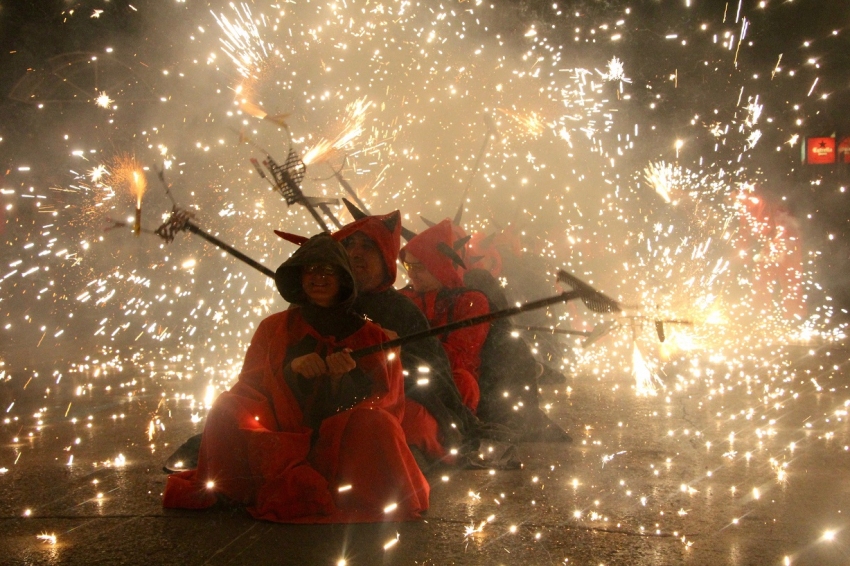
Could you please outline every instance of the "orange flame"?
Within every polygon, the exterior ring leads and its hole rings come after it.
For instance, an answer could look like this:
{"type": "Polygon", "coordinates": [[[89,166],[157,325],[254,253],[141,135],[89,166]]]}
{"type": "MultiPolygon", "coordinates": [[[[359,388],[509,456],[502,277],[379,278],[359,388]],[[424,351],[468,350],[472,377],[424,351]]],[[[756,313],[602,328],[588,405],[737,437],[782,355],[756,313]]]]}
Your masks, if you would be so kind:
{"type": "Polygon", "coordinates": [[[146,178],[141,167],[136,160],[134,156],[127,154],[121,154],[116,156],[113,162],[112,178],[116,187],[127,187],[130,193],[136,197],[136,207],[140,208],[143,195],[147,187],[146,178]]]}

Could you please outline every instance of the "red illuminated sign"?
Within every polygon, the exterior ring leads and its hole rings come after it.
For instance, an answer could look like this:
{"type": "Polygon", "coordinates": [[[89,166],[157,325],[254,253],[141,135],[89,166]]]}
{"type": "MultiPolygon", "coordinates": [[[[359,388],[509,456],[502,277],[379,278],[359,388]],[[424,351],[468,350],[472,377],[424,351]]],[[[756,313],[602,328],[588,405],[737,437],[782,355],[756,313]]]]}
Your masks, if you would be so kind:
{"type": "Polygon", "coordinates": [[[830,164],[835,163],[836,154],[835,137],[814,137],[806,139],[806,164],[830,164]]]}

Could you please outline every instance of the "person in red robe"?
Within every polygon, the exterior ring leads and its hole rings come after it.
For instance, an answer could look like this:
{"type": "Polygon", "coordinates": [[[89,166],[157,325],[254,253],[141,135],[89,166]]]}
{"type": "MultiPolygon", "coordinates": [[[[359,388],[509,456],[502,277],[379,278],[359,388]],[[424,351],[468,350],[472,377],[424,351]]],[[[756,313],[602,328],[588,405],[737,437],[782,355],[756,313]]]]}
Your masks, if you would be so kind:
{"type": "Polygon", "coordinates": [[[206,420],[197,469],[169,475],[162,501],[165,508],[209,508],[220,498],[245,505],[253,517],[272,521],[305,523],[370,522],[416,519],[429,506],[429,486],[407,445],[401,425],[404,411],[403,381],[397,351],[381,352],[353,360],[350,351],[389,340],[387,334],[378,326],[355,315],[350,309],[357,296],[346,250],[325,233],[309,239],[277,270],[275,280],[280,293],[292,306],[289,310],[266,317],[259,325],[249,347],[236,385],[217,398],[206,420]]]}
{"type": "MultiPolygon", "coordinates": [[[[442,346],[436,338],[431,337],[404,345],[401,351],[401,359],[405,381],[405,410],[402,425],[409,445],[419,450],[428,461],[452,461],[452,454],[463,453],[470,449],[477,448],[480,422],[463,403],[453,379],[450,363],[442,346]]],[[[397,259],[400,248],[401,218],[398,210],[389,214],[364,217],[343,227],[331,236],[343,244],[349,256],[358,293],[354,306],[355,311],[366,316],[386,330],[402,336],[408,336],[428,329],[428,321],[412,301],[393,288],[397,274],[397,259]]]]}
{"type": "MultiPolygon", "coordinates": [[[[450,219],[446,219],[412,238],[406,246],[400,250],[400,258],[410,277],[412,288],[402,290],[424,313],[431,327],[438,326],[490,312],[488,300],[484,293],[466,288],[456,268],[464,264],[452,247],[455,241],[450,219]]],[[[478,383],[481,350],[489,330],[489,324],[485,323],[456,330],[439,337],[451,363],[453,378],[465,405],[475,412],[480,399],[480,391],[478,383]]]]}

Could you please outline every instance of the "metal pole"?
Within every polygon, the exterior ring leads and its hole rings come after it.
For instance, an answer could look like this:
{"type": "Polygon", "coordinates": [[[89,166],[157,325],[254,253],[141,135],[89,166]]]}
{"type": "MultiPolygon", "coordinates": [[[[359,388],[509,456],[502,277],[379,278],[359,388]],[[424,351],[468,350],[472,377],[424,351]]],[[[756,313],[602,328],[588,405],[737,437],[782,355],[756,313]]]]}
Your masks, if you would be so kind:
{"type": "Polygon", "coordinates": [[[199,236],[262,273],[271,278],[275,278],[275,272],[236,249],[204,231],[200,228],[188,221],[185,229],[199,236]]]}
{"type": "Polygon", "coordinates": [[[361,357],[416,341],[448,332],[458,329],[489,322],[495,320],[512,316],[531,310],[542,308],[557,303],[565,302],[581,297],[586,294],[581,291],[568,291],[555,296],[529,302],[519,306],[501,310],[457,321],[378,344],[352,351],[351,356],[356,359],[361,357]]]}

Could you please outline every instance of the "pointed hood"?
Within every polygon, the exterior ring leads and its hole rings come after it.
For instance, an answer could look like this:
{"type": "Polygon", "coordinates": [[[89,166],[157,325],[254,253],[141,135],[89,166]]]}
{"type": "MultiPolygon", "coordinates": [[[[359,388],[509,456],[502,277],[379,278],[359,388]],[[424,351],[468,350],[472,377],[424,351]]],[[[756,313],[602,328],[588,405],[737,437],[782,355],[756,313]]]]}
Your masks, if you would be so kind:
{"type": "MultiPolygon", "coordinates": [[[[468,252],[467,245],[471,237],[469,236],[461,225],[457,224],[452,221],[451,223],[453,238],[452,247],[459,256],[466,262],[468,256],[467,253],[468,252]]],[[[464,266],[461,272],[461,277],[463,277],[462,273],[469,266],[464,266]]]]}
{"type": "Polygon", "coordinates": [[[472,235],[469,245],[468,257],[476,259],[470,262],[469,269],[476,268],[485,269],[495,277],[499,278],[502,268],[502,260],[501,255],[498,250],[493,244],[493,236],[489,236],[482,232],[477,232],[472,235]]]}
{"type": "Polygon", "coordinates": [[[394,284],[397,276],[397,259],[399,254],[401,229],[401,216],[398,210],[385,215],[364,217],[346,225],[332,235],[333,239],[341,243],[356,232],[360,232],[373,241],[379,249],[388,275],[387,279],[375,292],[380,292],[386,290],[394,284]]]}
{"type": "Polygon", "coordinates": [[[517,256],[522,255],[522,246],[519,228],[512,224],[494,234],[492,244],[495,248],[500,249],[502,254],[508,253],[517,256]]]}
{"type": "Polygon", "coordinates": [[[446,254],[451,251],[455,240],[452,225],[448,218],[431,227],[414,237],[400,252],[399,257],[403,262],[408,251],[422,262],[426,269],[439,280],[444,287],[451,288],[463,287],[463,282],[457,271],[457,263],[446,254]]]}
{"type": "MultiPolygon", "coordinates": [[[[289,303],[301,306],[309,304],[307,296],[302,287],[301,278],[301,271],[303,266],[318,264],[328,264],[336,266],[340,272],[340,289],[341,301],[339,306],[346,310],[352,305],[356,297],[355,287],[350,265],[345,249],[327,233],[320,233],[307,240],[275,271],[275,282],[278,290],[283,298],[289,303]]],[[[278,235],[290,241],[292,240],[279,233],[278,235]]]]}
{"type": "MultiPolygon", "coordinates": [[[[467,250],[465,244],[469,241],[469,237],[463,227],[456,220],[444,219],[444,221],[448,220],[451,222],[451,226],[453,237],[452,247],[461,258],[465,261],[467,256],[466,255],[467,250]]],[[[420,218],[429,228],[437,225],[437,223],[432,221],[421,215],[420,218]]]]}

